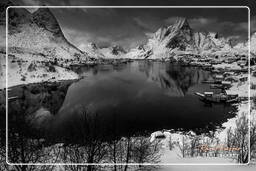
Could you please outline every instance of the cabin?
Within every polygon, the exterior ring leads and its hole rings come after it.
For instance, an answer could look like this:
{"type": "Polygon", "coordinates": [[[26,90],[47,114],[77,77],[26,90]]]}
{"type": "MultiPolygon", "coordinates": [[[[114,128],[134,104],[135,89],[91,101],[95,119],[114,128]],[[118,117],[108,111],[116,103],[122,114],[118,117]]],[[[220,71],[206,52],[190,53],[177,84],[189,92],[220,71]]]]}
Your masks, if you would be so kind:
{"type": "Polygon", "coordinates": [[[236,61],[236,59],[231,57],[228,58],[223,61],[226,63],[228,63],[230,64],[236,61]]]}
{"type": "Polygon", "coordinates": [[[158,132],[155,132],[153,136],[154,136],[155,139],[162,139],[166,138],[165,134],[161,131],[156,131],[158,132]]]}
{"type": "Polygon", "coordinates": [[[234,72],[224,72],[223,76],[226,77],[227,76],[231,76],[235,74],[234,72]]]}
{"type": "Polygon", "coordinates": [[[213,92],[204,92],[204,96],[207,97],[212,97],[213,96],[213,92]]]}
{"type": "Polygon", "coordinates": [[[227,102],[234,102],[239,100],[239,98],[238,94],[237,94],[233,92],[226,91],[227,98],[227,102]]]}
{"type": "Polygon", "coordinates": [[[231,87],[231,82],[229,81],[222,81],[221,84],[226,87],[231,87]]]}
{"type": "Polygon", "coordinates": [[[233,99],[238,97],[238,94],[232,93],[228,93],[227,95],[228,99],[233,99]]]}
{"type": "MultiPolygon", "coordinates": [[[[220,73],[221,71],[217,69],[212,70],[213,73],[220,73]]],[[[255,73],[255,75],[256,75],[256,74],[255,73]]]]}
{"type": "Polygon", "coordinates": [[[223,79],[225,77],[222,75],[216,75],[215,78],[218,79],[223,79]]]}
{"type": "Polygon", "coordinates": [[[212,65],[211,64],[207,62],[208,63],[205,63],[201,64],[205,67],[211,67],[212,65]]]}
{"type": "Polygon", "coordinates": [[[232,83],[233,82],[238,82],[238,79],[231,76],[228,77],[227,78],[226,76],[225,81],[228,81],[232,83]]]}
{"type": "Polygon", "coordinates": [[[216,75],[215,78],[215,82],[220,82],[224,80],[224,76],[222,75],[216,75]]]}
{"type": "Polygon", "coordinates": [[[239,60],[238,62],[237,60],[237,64],[240,66],[245,66],[247,62],[248,61],[243,60],[239,60]]]}
{"type": "Polygon", "coordinates": [[[248,80],[248,79],[247,75],[246,77],[242,77],[238,79],[242,82],[244,82],[248,80]]]}
{"type": "Polygon", "coordinates": [[[222,93],[218,94],[213,94],[213,92],[204,92],[205,100],[211,102],[222,102],[223,100],[223,103],[226,99],[226,96],[223,94],[222,93]]]}

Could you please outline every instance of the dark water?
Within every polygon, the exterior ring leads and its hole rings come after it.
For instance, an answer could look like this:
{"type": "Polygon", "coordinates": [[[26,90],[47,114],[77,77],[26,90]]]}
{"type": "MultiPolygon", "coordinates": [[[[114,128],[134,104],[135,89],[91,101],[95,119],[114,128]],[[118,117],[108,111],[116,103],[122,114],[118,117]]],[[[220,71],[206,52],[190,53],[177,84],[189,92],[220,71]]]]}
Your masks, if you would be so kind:
{"type": "Polygon", "coordinates": [[[184,67],[174,64],[156,62],[136,61],[128,64],[121,64],[117,66],[107,65],[103,65],[92,68],[80,68],[77,70],[84,78],[70,86],[63,104],[55,119],[55,129],[62,133],[79,136],[84,133],[85,129],[97,130],[101,133],[123,135],[148,134],[153,131],[165,129],[186,130],[192,130],[196,132],[205,132],[213,130],[229,118],[233,116],[232,111],[233,107],[221,104],[206,105],[195,96],[194,92],[212,91],[207,84],[201,84],[201,81],[212,78],[211,73],[198,68],[188,67],[184,67]]]}

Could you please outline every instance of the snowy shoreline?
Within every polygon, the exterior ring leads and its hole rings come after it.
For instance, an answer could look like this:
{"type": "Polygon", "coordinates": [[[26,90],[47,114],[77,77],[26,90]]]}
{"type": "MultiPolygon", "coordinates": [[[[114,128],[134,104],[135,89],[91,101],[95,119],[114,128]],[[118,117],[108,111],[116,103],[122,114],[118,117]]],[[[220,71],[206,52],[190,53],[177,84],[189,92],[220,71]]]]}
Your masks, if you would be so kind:
{"type": "MultiPolygon", "coordinates": [[[[171,160],[171,163],[224,163],[233,163],[235,162],[233,158],[225,157],[210,157],[206,158],[196,157],[186,157],[184,158],[180,156],[181,152],[177,145],[177,144],[183,144],[184,137],[189,139],[190,142],[193,141],[193,137],[197,137],[195,133],[191,131],[187,133],[181,132],[165,131],[159,130],[152,133],[150,138],[152,142],[155,141],[157,136],[161,137],[162,136],[166,138],[160,140],[163,145],[163,156],[161,159],[163,163],[169,163],[171,160]],[[171,151],[170,146],[174,142],[176,144],[171,151]]],[[[227,120],[227,121],[222,124],[222,128],[218,129],[213,133],[218,142],[214,142],[208,146],[215,146],[219,144],[227,144],[227,138],[229,131],[233,132],[236,128],[236,124],[245,114],[246,118],[252,119],[248,122],[255,122],[255,117],[252,117],[255,112],[253,109],[253,103],[252,100],[243,101],[237,105],[237,109],[236,116],[227,120]],[[249,110],[249,102],[251,106],[249,110]],[[251,117],[248,116],[251,114],[251,117]]],[[[251,75],[251,82],[245,81],[238,82],[232,83],[232,86],[227,91],[237,94],[241,97],[248,97],[248,91],[252,84],[256,82],[256,78],[251,75]]],[[[250,95],[249,99],[256,95],[255,89],[250,89],[250,95]]],[[[220,64],[214,66],[214,68],[223,69],[227,66],[225,65],[218,65],[220,64]]],[[[246,76],[243,74],[239,74],[233,77],[238,79],[246,76]]],[[[209,139],[208,135],[202,135],[201,140],[209,139]]],[[[233,67],[228,67],[231,68],[233,67]]],[[[248,73],[247,76],[248,78],[248,73]]]]}

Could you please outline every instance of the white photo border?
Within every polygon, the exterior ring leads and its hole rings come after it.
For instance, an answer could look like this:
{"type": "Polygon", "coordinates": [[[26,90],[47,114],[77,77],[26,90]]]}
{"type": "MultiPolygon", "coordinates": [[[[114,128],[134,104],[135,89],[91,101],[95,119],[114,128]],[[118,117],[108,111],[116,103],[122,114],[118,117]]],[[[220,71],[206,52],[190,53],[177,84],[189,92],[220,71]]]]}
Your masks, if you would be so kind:
{"type": "Polygon", "coordinates": [[[6,130],[6,162],[7,164],[12,166],[21,165],[27,165],[27,166],[31,165],[35,166],[56,165],[54,166],[75,165],[84,166],[93,165],[108,166],[121,165],[136,166],[134,165],[153,166],[157,166],[180,165],[185,165],[189,166],[196,165],[204,165],[208,166],[213,165],[237,165],[235,166],[242,165],[247,165],[249,164],[251,159],[250,152],[250,133],[251,115],[250,92],[250,57],[250,29],[251,31],[250,24],[251,26],[250,19],[250,7],[246,6],[8,6],[6,9],[6,76],[6,130]],[[248,147],[249,155],[248,162],[246,163],[12,163],[8,161],[8,10],[11,8],[89,8],[93,9],[93,8],[97,9],[102,8],[106,9],[113,8],[153,8],[151,9],[158,8],[171,8],[169,9],[176,8],[183,9],[190,8],[246,8],[248,11],[248,65],[248,80],[249,84],[248,89],[248,115],[249,113],[248,119],[249,117],[248,125],[249,129],[248,130],[249,140],[248,147]]]}

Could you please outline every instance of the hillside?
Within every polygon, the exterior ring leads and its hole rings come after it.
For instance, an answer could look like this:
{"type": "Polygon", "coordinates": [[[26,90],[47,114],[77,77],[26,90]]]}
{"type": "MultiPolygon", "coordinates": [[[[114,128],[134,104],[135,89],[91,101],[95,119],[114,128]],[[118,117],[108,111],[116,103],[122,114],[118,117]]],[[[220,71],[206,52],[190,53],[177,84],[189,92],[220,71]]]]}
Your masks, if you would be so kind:
{"type": "MultiPolygon", "coordinates": [[[[34,82],[63,80],[70,79],[77,79],[78,75],[69,69],[69,65],[73,63],[91,63],[91,57],[71,44],[65,37],[57,20],[49,8],[41,8],[32,13],[22,8],[9,8],[8,33],[8,87],[20,84],[25,84],[34,82]]],[[[5,88],[5,72],[6,68],[5,57],[5,46],[3,43],[0,54],[1,64],[0,70],[1,76],[1,88],[5,88]]],[[[5,10],[1,10],[1,34],[5,33],[5,10]]],[[[2,7],[7,6],[14,5],[9,1],[0,2],[2,7]]],[[[5,37],[2,34],[1,37],[5,37]]]]}

